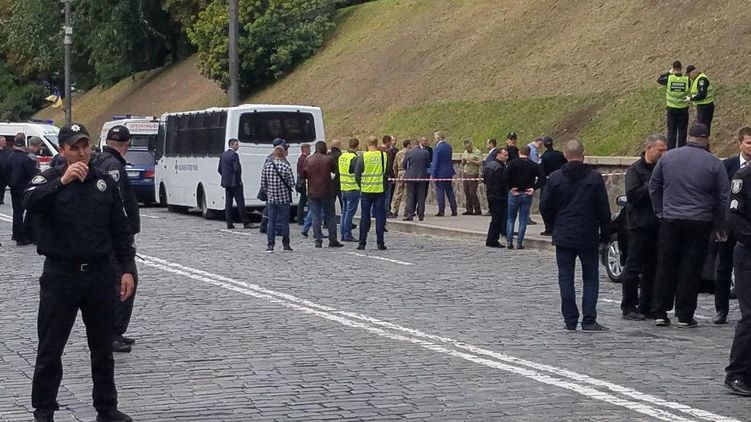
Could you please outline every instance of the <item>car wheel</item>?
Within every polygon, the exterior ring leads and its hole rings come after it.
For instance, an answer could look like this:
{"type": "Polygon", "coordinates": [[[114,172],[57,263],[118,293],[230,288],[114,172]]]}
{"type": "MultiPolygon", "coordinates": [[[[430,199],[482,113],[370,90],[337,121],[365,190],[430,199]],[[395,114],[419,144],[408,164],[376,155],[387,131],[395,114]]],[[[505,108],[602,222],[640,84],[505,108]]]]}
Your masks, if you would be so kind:
{"type": "Polygon", "coordinates": [[[602,260],[605,266],[607,274],[611,281],[618,283],[622,282],[622,276],[624,268],[621,262],[621,253],[617,238],[613,237],[610,241],[607,248],[603,253],[602,260]]]}

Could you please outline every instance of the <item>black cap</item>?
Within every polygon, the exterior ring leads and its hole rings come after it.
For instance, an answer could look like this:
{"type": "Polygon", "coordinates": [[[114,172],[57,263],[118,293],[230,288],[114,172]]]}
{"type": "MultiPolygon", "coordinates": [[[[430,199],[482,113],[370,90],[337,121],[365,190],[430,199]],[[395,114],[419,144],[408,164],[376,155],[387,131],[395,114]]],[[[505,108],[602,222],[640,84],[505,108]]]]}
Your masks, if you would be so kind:
{"type": "Polygon", "coordinates": [[[507,139],[514,139],[514,140],[518,139],[518,137],[516,133],[514,132],[509,132],[507,136],[507,139]]]}
{"type": "Polygon", "coordinates": [[[689,132],[689,136],[697,138],[708,138],[710,134],[708,127],[704,124],[700,123],[696,123],[690,128],[689,132]]]}
{"type": "Polygon", "coordinates": [[[109,130],[107,134],[106,140],[110,140],[120,142],[126,142],[130,141],[131,137],[129,130],[125,126],[121,125],[116,125],[109,130]]]}
{"type": "Polygon", "coordinates": [[[78,123],[71,123],[66,125],[61,128],[58,134],[58,139],[61,146],[65,144],[72,145],[81,139],[86,139],[91,140],[90,135],[87,129],[82,124],[78,123]]]}
{"type": "Polygon", "coordinates": [[[680,69],[682,68],[682,64],[681,61],[677,60],[675,61],[674,61],[672,65],[673,69],[680,69]]]}
{"type": "Polygon", "coordinates": [[[287,144],[285,139],[281,138],[275,138],[272,143],[273,147],[282,146],[286,151],[289,147],[289,145],[287,144]]]}
{"type": "Polygon", "coordinates": [[[547,136],[546,136],[544,137],[543,138],[543,145],[546,146],[552,146],[553,144],[553,140],[551,137],[547,136]]]}
{"type": "Polygon", "coordinates": [[[692,71],[696,70],[696,68],[695,66],[691,64],[686,67],[686,69],[685,69],[687,74],[692,72],[692,71]]]}

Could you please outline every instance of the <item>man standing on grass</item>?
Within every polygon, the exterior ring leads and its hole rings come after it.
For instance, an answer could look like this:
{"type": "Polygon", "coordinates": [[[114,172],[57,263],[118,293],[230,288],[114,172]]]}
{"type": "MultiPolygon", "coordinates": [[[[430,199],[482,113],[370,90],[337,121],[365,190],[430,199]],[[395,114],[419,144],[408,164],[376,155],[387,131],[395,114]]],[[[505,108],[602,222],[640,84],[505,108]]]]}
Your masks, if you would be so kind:
{"type": "Polygon", "coordinates": [[[599,254],[598,245],[602,247],[607,244],[611,217],[607,192],[602,176],[584,162],[584,148],[581,142],[572,139],[564,145],[564,154],[568,162],[562,169],[552,174],[542,196],[541,211],[551,224],[553,231],[553,243],[556,248],[556,256],[561,302],[561,309],[567,331],[576,331],[580,314],[576,303],[575,276],[575,264],[578,257],[582,267],[583,288],[582,301],[583,317],[581,321],[582,332],[603,332],[609,330],[597,322],[597,304],[599,292],[599,254]]]}

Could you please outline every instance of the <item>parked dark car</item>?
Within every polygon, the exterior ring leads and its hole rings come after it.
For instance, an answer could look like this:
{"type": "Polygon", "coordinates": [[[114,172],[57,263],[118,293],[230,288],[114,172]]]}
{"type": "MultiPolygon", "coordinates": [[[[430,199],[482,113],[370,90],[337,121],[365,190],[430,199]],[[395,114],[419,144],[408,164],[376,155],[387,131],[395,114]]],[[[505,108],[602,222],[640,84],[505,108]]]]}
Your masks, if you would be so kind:
{"type": "Polygon", "coordinates": [[[128,151],[125,157],[127,163],[126,168],[127,173],[136,194],[138,201],[146,205],[151,205],[156,201],[154,184],[155,168],[156,161],[153,152],[146,150],[132,149],[128,151]]]}
{"type": "MultiPolygon", "coordinates": [[[[607,248],[601,254],[601,262],[605,269],[610,280],[616,283],[620,283],[628,254],[628,236],[626,226],[626,215],[624,211],[626,203],[626,196],[624,195],[617,198],[618,211],[612,216],[610,228],[610,241],[607,248]]],[[[702,279],[701,292],[713,293],[714,289],[717,259],[717,244],[712,240],[702,272],[702,279]]],[[[731,288],[731,297],[735,299],[735,295],[734,276],[731,288]]]]}

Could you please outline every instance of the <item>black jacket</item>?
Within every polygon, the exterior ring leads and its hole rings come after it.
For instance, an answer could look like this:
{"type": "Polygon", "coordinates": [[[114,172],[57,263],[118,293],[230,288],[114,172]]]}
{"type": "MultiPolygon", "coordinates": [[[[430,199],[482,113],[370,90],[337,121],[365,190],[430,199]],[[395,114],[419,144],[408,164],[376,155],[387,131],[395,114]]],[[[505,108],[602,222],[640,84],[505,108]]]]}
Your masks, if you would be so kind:
{"type": "Polygon", "coordinates": [[[540,206],[540,210],[545,219],[549,221],[553,231],[553,242],[556,246],[580,249],[590,249],[597,248],[599,243],[606,243],[609,239],[609,227],[611,216],[606,188],[601,175],[595,171],[588,165],[575,160],[564,165],[562,169],[555,172],[551,175],[543,192],[540,206]]]}
{"type": "Polygon", "coordinates": [[[651,199],[649,192],[649,182],[656,164],[650,164],[646,162],[642,153],[642,158],[637,161],[628,168],[625,179],[625,190],[627,198],[626,210],[627,226],[628,229],[657,229],[659,226],[659,221],[655,214],[651,199]]]}
{"type": "Polygon", "coordinates": [[[7,154],[4,165],[7,184],[12,187],[19,188],[24,188],[39,171],[35,161],[24,151],[14,149],[7,154]]]}
{"type": "Polygon", "coordinates": [[[130,232],[117,185],[113,179],[90,163],[87,176],[83,183],[77,180],[66,185],[62,185],[61,178],[68,166],[62,166],[46,170],[34,178],[24,191],[24,207],[40,216],[42,226],[37,248],[38,253],[49,258],[74,263],[104,262],[115,256],[121,267],[123,273],[135,273],[135,250],[133,246],[133,236],[130,232]]]}
{"type": "Polygon", "coordinates": [[[486,186],[486,192],[488,197],[498,199],[507,197],[508,191],[504,179],[504,171],[506,166],[495,158],[487,163],[483,170],[483,180],[486,186]]]}
{"type": "Polygon", "coordinates": [[[11,151],[7,148],[3,149],[0,149],[0,188],[5,186],[7,184],[6,165],[7,157],[10,152],[11,151]]]}
{"type": "Polygon", "coordinates": [[[217,172],[221,175],[221,186],[225,188],[230,187],[237,187],[242,185],[242,169],[239,156],[234,150],[230,149],[221,154],[217,172]]]}
{"type": "Polygon", "coordinates": [[[326,154],[334,159],[335,166],[335,173],[334,171],[335,176],[332,182],[332,187],[334,191],[335,196],[339,195],[341,189],[340,184],[340,176],[338,164],[339,158],[342,154],[342,151],[338,148],[332,147],[330,151],[326,154]]]}
{"type": "Polygon", "coordinates": [[[741,156],[737,155],[732,157],[727,158],[722,161],[729,179],[732,179],[735,174],[740,170],[740,157],[741,156]]]}
{"type": "Polygon", "coordinates": [[[94,162],[95,166],[104,173],[108,174],[117,183],[120,194],[128,220],[130,230],[133,235],[140,233],[140,212],[137,197],[131,183],[126,170],[126,161],[118,151],[108,146],[104,146],[103,150],[97,157],[94,162]]]}
{"type": "Polygon", "coordinates": [[[545,177],[539,165],[525,157],[511,161],[509,161],[504,173],[504,178],[508,189],[516,188],[523,191],[529,188],[538,189],[544,182],[545,177]]]}
{"type": "Polygon", "coordinates": [[[555,171],[561,169],[563,165],[567,162],[562,152],[552,149],[546,149],[541,156],[541,161],[540,165],[546,177],[548,177],[555,171]]]}

